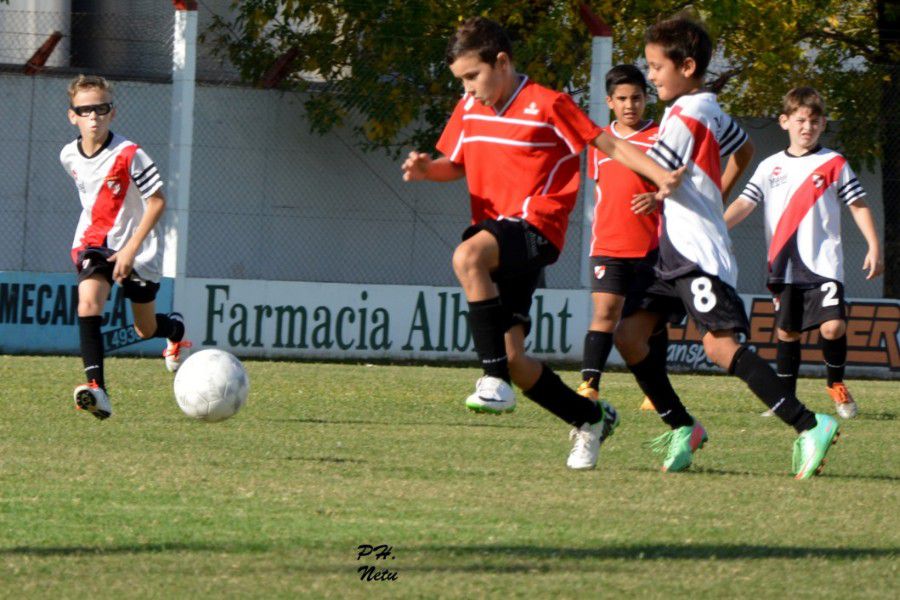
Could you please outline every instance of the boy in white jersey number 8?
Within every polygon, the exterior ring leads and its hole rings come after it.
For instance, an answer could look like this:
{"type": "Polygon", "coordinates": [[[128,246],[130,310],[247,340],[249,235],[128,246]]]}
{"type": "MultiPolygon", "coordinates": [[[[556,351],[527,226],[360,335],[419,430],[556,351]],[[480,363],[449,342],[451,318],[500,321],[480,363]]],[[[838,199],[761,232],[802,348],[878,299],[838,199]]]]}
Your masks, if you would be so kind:
{"type": "Polygon", "coordinates": [[[801,332],[818,328],[821,335],[821,346],[827,373],[827,391],[835,403],[837,412],[842,418],[853,418],[858,407],[843,382],[847,351],[846,324],[847,312],[843,289],[843,259],[841,247],[840,217],[841,203],[846,205],[868,244],[868,251],[863,263],[868,280],[878,276],[884,267],[873,216],[864,200],[865,192],[845,158],[838,153],[819,145],[819,138],[825,128],[825,103],[814,88],[800,87],[789,91],[784,98],[779,123],[789,134],[789,148],[762,161],[738,198],[726,210],[725,219],[729,229],[741,222],[761,203],[765,204],[766,235],[768,244],[768,285],[774,296],[778,342],[776,359],[778,374],[794,391],[801,360],[801,332]]]}
{"type": "Polygon", "coordinates": [[[124,296],[130,300],[135,320],[134,327],[139,338],[161,337],[169,340],[164,355],[168,370],[175,371],[186,356],[191,343],[183,340],[185,329],[180,313],[155,314],[155,300],[161,275],[162,239],[157,224],[165,209],[165,199],[161,191],[162,181],[155,165],[146,153],[135,144],[110,131],[110,124],[115,115],[111,87],[103,77],[80,75],[70,83],[68,118],[79,129],[80,137],[64,147],[60,155],[61,164],[74,181],[80,195],[82,210],[70,253],[78,273],[78,314],[81,352],[87,383],[74,388],[75,408],[89,412],[99,419],[107,419],[112,413],[104,376],[104,351],[101,327],[103,309],[114,281],[123,287],[124,296]]]}
{"type": "Polygon", "coordinates": [[[752,156],[746,134],[719,108],[715,95],[702,89],[703,77],[712,55],[713,43],[703,26],[684,18],[674,18],[651,26],[645,37],[649,77],[662,101],[669,102],[656,144],[648,151],[648,156],[671,169],[687,166],[684,183],[663,202],[656,280],[647,291],[641,308],[623,319],[616,332],[616,345],[645,393],[652,399],[659,415],[673,430],[656,439],[654,445],[665,453],[664,471],[678,471],[687,468],[707,437],[701,423],[690,416],[672,389],[664,385],[665,366],[650,360],[647,340],[663,316],[687,312],[699,326],[706,355],[716,364],[742,379],[776,415],[800,434],[794,445],[793,472],[799,480],[817,474],[839,427],[831,416],[811,413],[779,379],[773,369],[748,346],[738,342],[737,334],[749,329],[742,301],[735,291],[737,268],[723,216],[722,200],[752,156]],[[734,153],[723,172],[720,159],[734,153]]]}

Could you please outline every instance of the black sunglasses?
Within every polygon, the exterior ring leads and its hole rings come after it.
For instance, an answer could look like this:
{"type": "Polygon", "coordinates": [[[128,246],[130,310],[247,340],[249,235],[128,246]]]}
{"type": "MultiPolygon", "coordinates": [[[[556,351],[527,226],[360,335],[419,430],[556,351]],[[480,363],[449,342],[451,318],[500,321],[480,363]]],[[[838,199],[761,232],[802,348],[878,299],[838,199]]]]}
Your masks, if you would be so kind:
{"type": "Polygon", "coordinates": [[[104,103],[92,105],[72,106],[70,107],[73,112],[79,116],[84,117],[90,115],[91,112],[96,112],[97,116],[107,115],[112,109],[113,105],[112,101],[107,103],[104,103]]]}

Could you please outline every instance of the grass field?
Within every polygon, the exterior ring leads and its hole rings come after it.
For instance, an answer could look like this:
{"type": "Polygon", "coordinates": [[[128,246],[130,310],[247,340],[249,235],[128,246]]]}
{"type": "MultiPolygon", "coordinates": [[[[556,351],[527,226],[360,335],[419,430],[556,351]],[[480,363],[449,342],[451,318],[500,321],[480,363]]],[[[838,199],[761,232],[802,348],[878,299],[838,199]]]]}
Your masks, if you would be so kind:
{"type": "MultiPolygon", "coordinates": [[[[0,454],[0,596],[69,598],[186,597],[609,598],[826,598],[895,597],[900,586],[900,468],[897,420],[900,383],[876,381],[850,382],[861,405],[860,417],[843,425],[843,437],[830,455],[824,475],[804,483],[789,477],[793,432],[776,420],[757,417],[763,407],[736,379],[716,376],[675,376],[675,385],[693,413],[704,421],[711,438],[688,473],[666,475],[657,470],[661,459],[641,446],[664,429],[656,416],[638,411],[641,397],[628,374],[608,373],[604,396],[619,408],[623,425],[603,447],[597,471],[572,473],[565,468],[568,428],[521,397],[516,414],[497,417],[467,413],[462,403],[478,373],[473,369],[420,366],[377,366],[247,361],[252,396],[242,412],[224,424],[188,421],[177,409],[161,359],[111,359],[106,363],[115,415],[104,423],[72,409],[71,388],[79,382],[80,360],[74,357],[0,357],[0,454]],[[390,569],[396,580],[360,582],[360,566],[390,569]],[[360,544],[392,546],[391,558],[356,557],[360,544]]],[[[804,379],[799,391],[817,411],[831,411],[821,381],[804,379]]],[[[562,377],[575,384],[573,370],[562,377]]]]}

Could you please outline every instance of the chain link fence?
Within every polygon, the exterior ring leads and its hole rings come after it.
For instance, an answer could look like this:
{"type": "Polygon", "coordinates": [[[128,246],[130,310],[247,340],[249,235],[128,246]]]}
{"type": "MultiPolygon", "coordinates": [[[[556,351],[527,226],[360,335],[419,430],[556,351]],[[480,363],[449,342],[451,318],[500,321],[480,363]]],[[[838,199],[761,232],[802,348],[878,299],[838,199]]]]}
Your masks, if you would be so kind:
{"type": "MultiPolygon", "coordinates": [[[[211,41],[200,41],[198,55],[187,274],[194,277],[398,284],[455,285],[449,259],[470,216],[465,184],[402,183],[397,160],[380,152],[361,152],[352,134],[353,123],[322,136],[310,132],[302,94],[250,88],[240,83],[236,69],[216,55],[211,41]]],[[[27,107],[28,119],[13,111],[0,112],[0,169],[11,175],[0,180],[0,270],[70,271],[68,251],[79,208],[71,181],[59,166],[58,151],[77,134],[65,117],[67,80],[79,72],[99,73],[114,81],[117,115],[112,129],[143,145],[167,178],[179,167],[169,163],[173,11],[170,4],[147,0],[128,2],[77,0],[63,3],[69,11],[30,12],[0,5],[0,89],[9,106],[27,107]],[[39,77],[19,75],[22,66],[54,30],[65,34],[39,77]]],[[[889,269],[898,257],[897,226],[900,216],[894,199],[900,191],[897,137],[900,96],[886,96],[883,110],[887,135],[885,170],[861,174],[879,223],[885,224],[889,269]]],[[[734,232],[734,243],[741,267],[740,292],[763,292],[765,243],[758,213],[734,232]]],[[[566,248],[559,262],[547,271],[547,287],[579,288],[584,210],[581,197],[571,216],[566,248]]],[[[848,215],[844,214],[849,296],[881,296],[881,283],[866,283],[858,272],[865,246],[848,215]]],[[[748,118],[741,121],[753,139],[760,159],[784,147],[784,134],[770,121],[748,118]]],[[[200,0],[198,15],[201,34],[217,15],[228,17],[231,0],[200,0]]],[[[888,294],[897,295],[898,273],[887,276],[888,294]]]]}

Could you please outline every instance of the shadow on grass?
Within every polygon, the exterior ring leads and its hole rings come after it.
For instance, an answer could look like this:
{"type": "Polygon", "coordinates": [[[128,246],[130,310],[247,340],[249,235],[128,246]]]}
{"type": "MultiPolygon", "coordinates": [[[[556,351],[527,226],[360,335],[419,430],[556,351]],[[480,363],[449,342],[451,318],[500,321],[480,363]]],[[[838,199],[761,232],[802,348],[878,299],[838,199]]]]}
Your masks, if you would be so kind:
{"type": "MultiPolygon", "coordinates": [[[[693,466],[687,470],[677,473],[662,475],[659,467],[632,467],[625,470],[636,472],[649,473],[658,473],[665,477],[684,477],[709,475],[716,476],[771,477],[780,477],[789,478],[793,476],[786,471],[782,472],[758,472],[701,467],[693,466]]],[[[882,474],[867,475],[845,474],[839,474],[827,471],[827,466],[825,472],[815,479],[834,479],[839,480],[843,479],[869,481],[900,481],[900,476],[882,474]]]]}
{"type": "Polygon", "coordinates": [[[479,422],[465,423],[427,422],[419,421],[405,422],[344,419],[290,418],[275,419],[271,418],[259,419],[271,422],[288,422],[312,424],[343,425],[374,425],[385,426],[426,427],[430,426],[437,427],[493,428],[510,429],[545,429],[537,425],[527,425],[503,423],[504,422],[490,423],[479,422]]]}
{"type": "MultiPolygon", "coordinates": [[[[547,561],[625,560],[657,560],[662,559],[683,560],[818,559],[848,561],[863,559],[895,558],[900,552],[900,548],[845,547],[835,548],[738,544],[634,544],[581,548],[550,546],[516,545],[423,546],[406,549],[406,555],[419,555],[413,563],[395,565],[403,571],[442,571],[497,572],[554,568],[547,561]],[[502,561],[524,561],[528,564],[509,564],[502,561]]],[[[40,547],[22,546],[0,549],[0,556],[27,556],[46,557],[69,556],[107,556],[137,554],[159,554],[177,552],[252,554],[275,552],[282,554],[291,549],[282,545],[213,543],[150,543],[103,547],[79,546],[60,546],[40,547]]],[[[341,571],[355,567],[354,560],[348,560],[346,565],[340,564],[309,566],[311,570],[318,572],[341,571]]],[[[300,564],[292,568],[298,571],[307,570],[300,564]]],[[[566,569],[571,566],[559,566],[566,569]]]]}
{"type": "Polygon", "coordinates": [[[879,548],[853,547],[827,548],[803,546],[779,546],[736,544],[636,544],[632,545],[616,545],[593,548],[579,548],[499,545],[453,546],[443,546],[421,547],[416,550],[427,555],[432,552],[456,558],[469,557],[481,559],[498,558],[510,558],[530,560],[638,559],[650,560],[657,559],[700,559],[723,560],[766,559],[807,559],[811,558],[853,560],[864,558],[896,557],[900,552],[900,548],[895,547],[879,548]]]}

